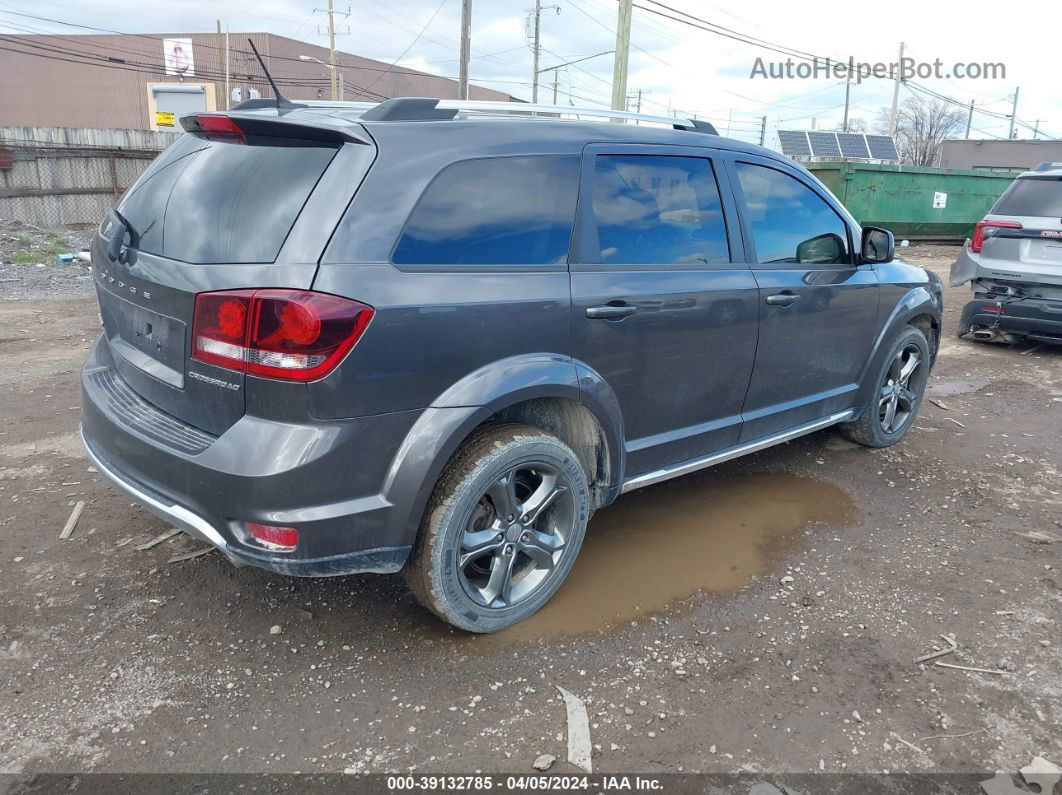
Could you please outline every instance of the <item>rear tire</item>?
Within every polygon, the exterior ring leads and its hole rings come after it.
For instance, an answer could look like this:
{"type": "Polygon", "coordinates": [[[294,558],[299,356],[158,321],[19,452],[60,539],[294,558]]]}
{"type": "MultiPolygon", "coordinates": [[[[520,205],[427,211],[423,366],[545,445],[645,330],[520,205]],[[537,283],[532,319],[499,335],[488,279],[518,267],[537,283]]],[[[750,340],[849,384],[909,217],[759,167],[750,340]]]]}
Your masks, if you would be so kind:
{"type": "Polygon", "coordinates": [[[841,425],[840,430],[850,440],[871,448],[885,448],[900,442],[913,425],[922,401],[929,374],[931,359],[929,344],[921,330],[913,326],[906,326],[896,337],[885,360],[875,379],[875,388],[856,420],[841,425]]]}
{"type": "Polygon", "coordinates": [[[422,604],[448,623],[471,632],[484,633],[505,629],[537,612],[554,594],[568,574],[582,544],[590,511],[590,490],[580,460],[563,441],[536,428],[523,424],[490,425],[470,436],[448,464],[433,492],[415,545],[403,572],[408,585],[422,604]]]}

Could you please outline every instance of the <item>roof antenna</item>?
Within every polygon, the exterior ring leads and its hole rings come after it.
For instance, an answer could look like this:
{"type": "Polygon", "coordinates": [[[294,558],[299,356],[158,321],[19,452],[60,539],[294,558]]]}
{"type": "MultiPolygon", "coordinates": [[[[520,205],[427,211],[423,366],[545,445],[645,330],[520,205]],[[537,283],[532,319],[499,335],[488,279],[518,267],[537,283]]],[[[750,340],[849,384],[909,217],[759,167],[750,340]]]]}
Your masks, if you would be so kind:
{"type": "Polygon", "coordinates": [[[248,37],[248,42],[274,92],[276,100],[276,106],[278,110],[283,109],[290,109],[303,107],[291,102],[283,96],[276,84],[252,40],[248,37]]]}

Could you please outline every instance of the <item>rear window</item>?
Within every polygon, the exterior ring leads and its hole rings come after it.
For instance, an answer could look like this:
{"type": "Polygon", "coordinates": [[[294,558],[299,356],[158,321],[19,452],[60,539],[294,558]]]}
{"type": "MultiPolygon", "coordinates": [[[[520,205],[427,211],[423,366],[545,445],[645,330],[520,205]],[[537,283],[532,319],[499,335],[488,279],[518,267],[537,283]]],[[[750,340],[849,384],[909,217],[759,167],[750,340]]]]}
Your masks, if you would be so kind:
{"type": "Polygon", "coordinates": [[[257,263],[274,261],[286,237],[313,188],[336,152],[335,147],[279,138],[276,145],[244,145],[209,140],[188,133],[158,157],[125,196],[118,208],[139,236],[138,250],[190,263],[257,263]]]}
{"type": "Polygon", "coordinates": [[[542,155],[479,159],[455,163],[443,169],[430,184],[416,206],[395,248],[392,258],[396,264],[421,265],[526,265],[560,264],[566,261],[576,205],[580,164],[578,157],[542,155]]]}
{"type": "Polygon", "coordinates": [[[992,214],[1019,216],[1045,216],[1062,217],[1062,179],[1055,177],[1028,177],[1016,179],[991,210],[992,214]]]}

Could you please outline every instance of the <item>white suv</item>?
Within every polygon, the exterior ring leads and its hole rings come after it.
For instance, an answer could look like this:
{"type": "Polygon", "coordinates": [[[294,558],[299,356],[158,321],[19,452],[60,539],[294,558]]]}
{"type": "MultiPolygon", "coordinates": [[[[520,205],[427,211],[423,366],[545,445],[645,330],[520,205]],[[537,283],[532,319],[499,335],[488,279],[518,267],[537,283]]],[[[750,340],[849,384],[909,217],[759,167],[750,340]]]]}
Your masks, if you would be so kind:
{"type": "Polygon", "coordinates": [[[1062,344],[1062,163],[1042,163],[1033,170],[1020,174],[975,229],[973,238],[967,241],[960,256],[952,267],[950,282],[954,287],[971,281],[975,298],[964,308],[959,329],[960,337],[969,334],[982,340],[1005,340],[1015,335],[1043,342],[1062,344]]]}

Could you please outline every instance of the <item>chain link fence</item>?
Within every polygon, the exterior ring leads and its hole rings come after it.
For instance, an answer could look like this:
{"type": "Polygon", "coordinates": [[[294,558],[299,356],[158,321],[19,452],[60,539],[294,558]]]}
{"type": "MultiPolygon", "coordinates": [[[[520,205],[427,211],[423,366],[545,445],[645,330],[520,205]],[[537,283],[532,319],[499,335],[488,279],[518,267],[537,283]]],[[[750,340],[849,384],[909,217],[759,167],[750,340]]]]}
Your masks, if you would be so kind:
{"type": "Polygon", "coordinates": [[[56,146],[13,145],[0,141],[0,217],[40,227],[96,225],[157,155],[158,150],[130,150],[99,148],[72,148],[56,146]]]}

